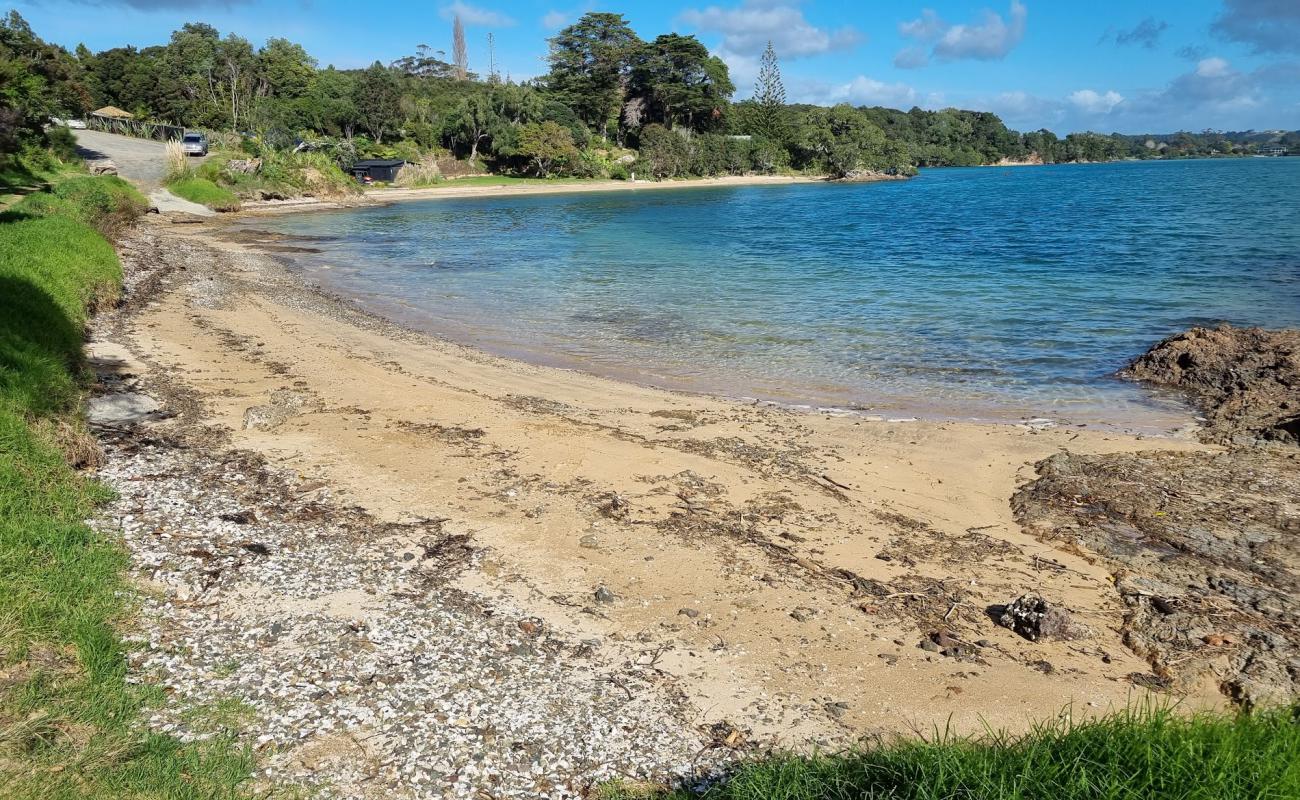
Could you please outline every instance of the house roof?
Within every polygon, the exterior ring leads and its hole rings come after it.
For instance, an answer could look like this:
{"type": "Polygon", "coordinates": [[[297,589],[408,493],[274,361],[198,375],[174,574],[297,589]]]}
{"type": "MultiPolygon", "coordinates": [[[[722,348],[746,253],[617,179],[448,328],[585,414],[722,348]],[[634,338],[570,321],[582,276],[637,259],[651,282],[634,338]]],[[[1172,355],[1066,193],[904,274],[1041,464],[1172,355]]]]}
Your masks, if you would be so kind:
{"type": "Polygon", "coordinates": [[[91,113],[101,116],[116,118],[131,119],[134,115],[117,107],[109,105],[101,108],[91,113]]]}
{"type": "Polygon", "coordinates": [[[358,161],[353,164],[353,168],[386,167],[392,167],[406,164],[407,161],[400,159],[371,159],[358,161]]]}

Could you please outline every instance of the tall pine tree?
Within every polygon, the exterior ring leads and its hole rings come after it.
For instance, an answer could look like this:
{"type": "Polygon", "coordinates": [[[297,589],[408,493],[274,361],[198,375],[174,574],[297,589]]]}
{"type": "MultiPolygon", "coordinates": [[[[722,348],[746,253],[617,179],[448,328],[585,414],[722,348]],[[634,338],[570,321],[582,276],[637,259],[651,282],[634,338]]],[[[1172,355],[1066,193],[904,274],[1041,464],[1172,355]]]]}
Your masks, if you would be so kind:
{"type": "Polygon", "coordinates": [[[757,106],[756,133],[774,142],[784,142],[788,135],[788,127],[786,117],[786,95],[781,76],[778,59],[771,41],[769,40],[762,56],[754,96],[757,106]]]}
{"type": "Polygon", "coordinates": [[[457,80],[466,80],[469,74],[468,63],[468,56],[464,28],[459,14],[455,14],[453,22],[453,57],[454,75],[457,80]]]}

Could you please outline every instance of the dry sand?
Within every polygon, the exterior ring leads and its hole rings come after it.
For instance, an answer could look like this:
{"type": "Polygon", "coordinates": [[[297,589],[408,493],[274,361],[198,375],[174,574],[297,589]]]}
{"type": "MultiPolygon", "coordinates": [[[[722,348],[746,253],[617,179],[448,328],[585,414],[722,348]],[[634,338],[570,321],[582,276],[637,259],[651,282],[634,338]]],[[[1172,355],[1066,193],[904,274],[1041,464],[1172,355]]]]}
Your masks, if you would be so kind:
{"type": "MultiPolygon", "coordinates": [[[[1033,463],[1066,447],[1078,454],[1206,447],[1186,440],[1138,438],[1104,431],[952,422],[886,422],[685,395],[497,358],[378,321],[303,286],[270,255],[226,239],[219,226],[157,226],[162,253],[186,274],[130,318],[120,344],[200,400],[181,415],[229,432],[224,445],[257,451],[275,465],[335,487],[335,496],[383,520],[443,519],[446,533],[467,535],[484,557],[458,577],[459,586],[484,596],[507,598],[576,640],[595,634],[626,648],[630,658],[653,662],[694,704],[702,723],[723,720],[782,745],[947,724],[969,731],[986,723],[1018,729],[1073,704],[1077,713],[1122,708],[1138,690],[1129,676],[1149,670],[1118,638],[1121,605],[1106,567],[1031,537],[1014,522],[1008,500],[1018,485],[1034,478],[1033,463]],[[1031,590],[1065,606],[1096,633],[1090,640],[1032,643],[995,624],[985,610],[1031,590]],[[978,647],[976,655],[953,659],[917,646],[922,637],[943,627],[978,647]],[[602,587],[615,596],[610,604],[593,594],[602,587]]],[[[1217,704],[1219,694],[1209,685],[1196,699],[1217,704]]]]}

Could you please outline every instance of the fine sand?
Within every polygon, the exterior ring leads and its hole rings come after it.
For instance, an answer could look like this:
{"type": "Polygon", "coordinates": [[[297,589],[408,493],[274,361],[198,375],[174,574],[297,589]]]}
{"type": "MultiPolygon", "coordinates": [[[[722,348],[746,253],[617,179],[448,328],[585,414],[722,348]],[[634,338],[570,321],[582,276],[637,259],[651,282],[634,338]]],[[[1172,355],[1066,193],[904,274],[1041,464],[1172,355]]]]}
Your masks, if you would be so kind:
{"type": "MultiPolygon", "coordinates": [[[[252,450],[309,480],[330,485],[339,504],[359,506],[381,520],[435,519],[483,553],[455,579],[467,591],[526,609],[566,637],[607,641],[638,663],[650,663],[695,708],[701,725],[723,720],[759,739],[789,746],[932,726],[1019,728],[1072,707],[1084,714],[1122,707],[1140,692],[1130,676],[1150,671],[1119,639],[1122,606],[1104,563],[1035,539],[1014,522],[1008,498],[1035,475],[1033,463],[1064,449],[1080,454],[1206,447],[1186,440],[1141,438],[1098,430],[948,422],[892,422],[685,395],[497,358],[378,321],[302,285],[272,255],[231,239],[220,226],[159,224],[134,245],[177,270],[153,299],[129,318],[118,343],[197,403],[172,404],[181,421],[220,430],[219,446],[252,450]],[[1032,591],[1068,608],[1095,636],[1071,642],[1031,642],[995,624],[986,609],[1032,591]],[[969,645],[968,654],[951,658],[917,644],[942,628],[969,645]]],[[[519,186],[384,192],[382,198],[538,193],[550,188],[519,186]]],[[[556,186],[554,191],[592,191],[595,185],[556,186]]],[[[1209,685],[1193,701],[1218,702],[1209,685]]]]}

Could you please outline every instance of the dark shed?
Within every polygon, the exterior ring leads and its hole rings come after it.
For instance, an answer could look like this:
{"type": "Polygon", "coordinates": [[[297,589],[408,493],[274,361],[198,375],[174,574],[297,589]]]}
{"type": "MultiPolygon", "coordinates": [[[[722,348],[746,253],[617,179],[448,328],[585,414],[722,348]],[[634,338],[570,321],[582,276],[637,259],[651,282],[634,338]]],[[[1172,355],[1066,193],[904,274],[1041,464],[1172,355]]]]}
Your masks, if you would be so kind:
{"type": "Polygon", "coordinates": [[[395,180],[402,166],[406,164],[406,160],[396,159],[372,159],[358,161],[353,164],[351,171],[358,181],[365,181],[368,177],[371,181],[380,182],[391,182],[395,180]]]}

